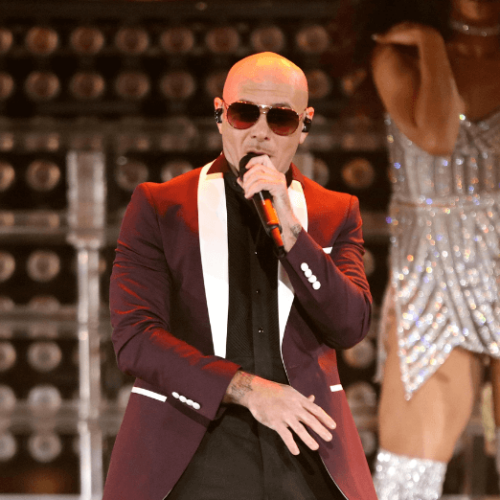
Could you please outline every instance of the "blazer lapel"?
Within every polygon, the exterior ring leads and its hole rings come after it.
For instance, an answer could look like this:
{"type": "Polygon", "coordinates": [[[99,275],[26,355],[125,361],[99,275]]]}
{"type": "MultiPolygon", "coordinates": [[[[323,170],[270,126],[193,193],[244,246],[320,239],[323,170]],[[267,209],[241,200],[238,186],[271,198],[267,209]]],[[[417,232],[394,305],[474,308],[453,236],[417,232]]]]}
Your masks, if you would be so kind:
{"type": "MultiPolygon", "coordinates": [[[[229,301],[227,214],[223,174],[220,170],[220,161],[226,161],[221,158],[203,167],[200,174],[197,199],[198,207],[199,239],[204,283],[215,355],[225,357],[226,351],[228,309],[229,301]]],[[[282,345],[284,334],[290,311],[294,298],[294,291],[284,267],[279,262],[278,271],[278,309],[280,345],[282,345]]],[[[293,211],[306,232],[308,225],[307,205],[301,182],[293,179],[288,189],[293,211]]]]}
{"type": "MultiPolygon", "coordinates": [[[[283,266],[279,262],[278,273],[278,307],[279,323],[280,347],[282,345],[284,334],[290,311],[294,298],[294,291],[288,276],[283,266]]],[[[301,182],[293,179],[288,189],[293,211],[295,215],[301,224],[303,229],[307,231],[308,225],[307,205],[301,182]]]]}
{"type": "Polygon", "coordinates": [[[209,173],[214,161],[202,168],[199,180],[197,201],[198,206],[199,237],[203,276],[214,350],[215,355],[225,357],[226,351],[226,346],[229,294],[228,267],[227,221],[226,201],[223,176],[222,172],[209,173]]]}

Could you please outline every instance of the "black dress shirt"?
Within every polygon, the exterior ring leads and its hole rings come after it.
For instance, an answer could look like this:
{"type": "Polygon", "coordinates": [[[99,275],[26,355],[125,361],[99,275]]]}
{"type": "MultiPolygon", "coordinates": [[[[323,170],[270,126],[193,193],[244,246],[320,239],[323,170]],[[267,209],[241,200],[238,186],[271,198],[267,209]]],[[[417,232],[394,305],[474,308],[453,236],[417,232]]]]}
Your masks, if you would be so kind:
{"type": "MultiPolygon", "coordinates": [[[[258,423],[246,408],[229,404],[222,417],[211,423],[198,449],[183,475],[167,498],[173,500],[320,500],[343,499],[322,463],[318,453],[309,449],[298,437],[294,436],[300,450],[299,456],[292,456],[276,432],[258,423]]],[[[272,241],[266,234],[251,201],[246,200],[234,174],[229,171],[224,174],[227,213],[229,270],[229,301],[226,358],[240,365],[243,370],[282,384],[288,384],[279,346],[278,301],[277,286],[278,260],[275,254],[272,241]]]]}

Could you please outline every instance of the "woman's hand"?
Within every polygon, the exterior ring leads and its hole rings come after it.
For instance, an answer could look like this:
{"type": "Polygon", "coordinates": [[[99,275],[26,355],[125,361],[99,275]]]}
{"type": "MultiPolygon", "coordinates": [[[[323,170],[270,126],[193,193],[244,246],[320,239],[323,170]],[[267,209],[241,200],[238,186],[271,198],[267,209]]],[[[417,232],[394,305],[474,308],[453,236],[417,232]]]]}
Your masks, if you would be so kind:
{"type": "Polygon", "coordinates": [[[394,26],[384,33],[380,34],[374,34],[373,38],[377,43],[384,44],[393,44],[411,46],[419,46],[424,42],[430,39],[442,38],[441,34],[435,29],[429,26],[411,22],[403,22],[394,26]]]}
{"type": "Polygon", "coordinates": [[[424,150],[433,155],[449,155],[454,150],[460,125],[459,118],[463,105],[450,64],[444,40],[440,33],[434,28],[411,22],[404,22],[394,26],[385,33],[373,36],[377,43],[372,55],[372,67],[375,84],[385,107],[403,134],[424,150]],[[418,54],[409,53],[401,47],[413,47],[418,54]]]}

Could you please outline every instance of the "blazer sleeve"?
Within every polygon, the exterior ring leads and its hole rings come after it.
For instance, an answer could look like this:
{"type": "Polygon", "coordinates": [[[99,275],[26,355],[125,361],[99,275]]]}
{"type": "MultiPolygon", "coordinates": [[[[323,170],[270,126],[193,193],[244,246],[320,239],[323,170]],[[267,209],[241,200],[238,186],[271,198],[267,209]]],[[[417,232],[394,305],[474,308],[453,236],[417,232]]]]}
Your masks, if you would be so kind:
{"type": "Polygon", "coordinates": [[[239,366],[222,358],[212,355],[204,355],[198,350],[170,333],[170,318],[171,296],[174,292],[171,281],[170,272],[165,258],[156,209],[147,184],[141,184],[135,189],[123,220],[116,251],[110,283],[110,308],[113,331],[112,339],[119,369],[151,384],[168,397],[174,392],[182,394],[199,403],[199,408],[183,405],[187,411],[203,415],[210,420],[215,419],[228,385],[239,366]]]}
{"type": "Polygon", "coordinates": [[[330,243],[332,247],[330,255],[325,252],[304,228],[300,233],[295,244],[281,261],[293,286],[298,306],[315,326],[323,342],[330,347],[346,349],[352,347],[364,338],[369,330],[372,299],[364,270],[363,258],[364,252],[362,233],[362,225],[358,199],[352,195],[346,207],[345,216],[339,231],[335,231],[330,243]]]}

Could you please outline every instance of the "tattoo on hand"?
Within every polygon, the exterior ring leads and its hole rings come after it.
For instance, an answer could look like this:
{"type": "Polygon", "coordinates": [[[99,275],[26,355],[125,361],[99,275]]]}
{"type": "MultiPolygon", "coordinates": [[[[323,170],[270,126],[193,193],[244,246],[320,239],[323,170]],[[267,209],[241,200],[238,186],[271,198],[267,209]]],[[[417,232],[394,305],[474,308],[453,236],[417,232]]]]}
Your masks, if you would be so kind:
{"type": "Polygon", "coordinates": [[[300,224],[296,224],[291,227],[291,231],[294,237],[297,238],[299,235],[302,229],[302,227],[300,224]]]}
{"type": "Polygon", "coordinates": [[[251,374],[241,371],[235,381],[230,386],[229,394],[230,402],[239,403],[244,396],[249,392],[253,390],[251,385],[255,375],[251,374]]]}

